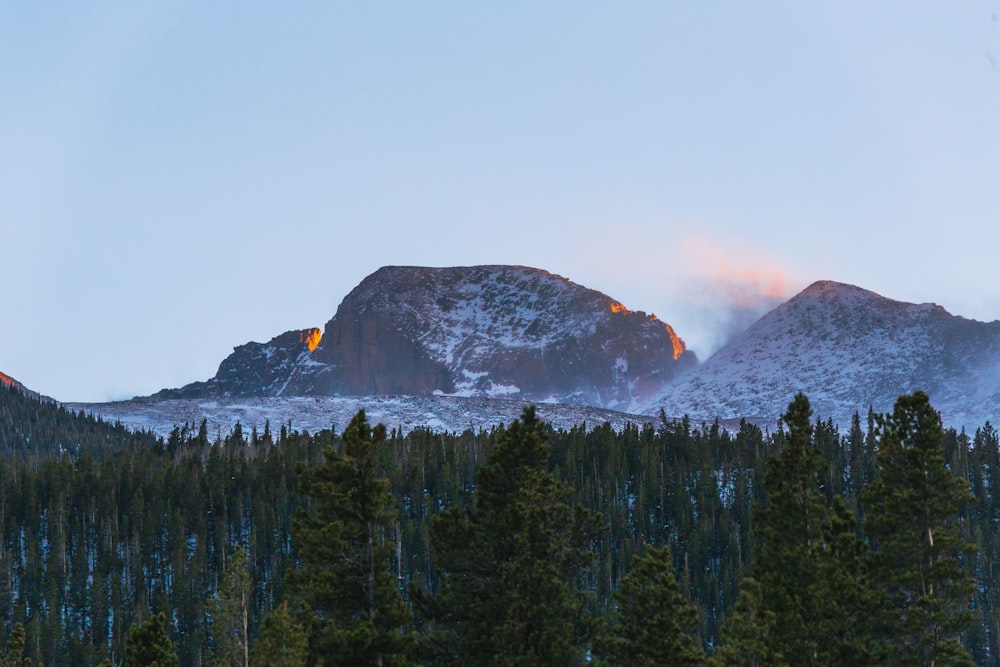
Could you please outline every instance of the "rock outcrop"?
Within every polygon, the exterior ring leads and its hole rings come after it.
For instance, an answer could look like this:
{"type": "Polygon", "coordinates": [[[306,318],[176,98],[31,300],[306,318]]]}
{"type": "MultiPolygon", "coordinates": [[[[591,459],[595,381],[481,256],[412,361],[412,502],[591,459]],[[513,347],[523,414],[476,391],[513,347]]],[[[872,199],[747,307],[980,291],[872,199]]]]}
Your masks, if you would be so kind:
{"type": "Polygon", "coordinates": [[[630,311],[613,298],[542,270],[516,266],[477,266],[448,268],[384,267],[365,279],[344,299],[313,350],[297,349],[293,340],[300,332],[288,332],[266,344],[250,343],[236,349],[210,381],[159,393],[160,397],[274,395],[444,395],[518,398],[522,400],[566,403],[629,410],[652,396],[681,371],[698,362],[670,326],[651,315],[630,311]]]}
{"type": "Polygon", "coordinates": [[[322,335],[318,327],[285,332],[266,343],[251,342],[234,348],[234,352],[221,363],[216,376],[205,382],[196,382],[177,389],[165,389],[152,396],[158,399],[183,398],[197,398],[211,396],[229,397],[274,396],[282,395],[285,387],[302,364],[308,364],[310,354],[316,347],[322,335]]]}

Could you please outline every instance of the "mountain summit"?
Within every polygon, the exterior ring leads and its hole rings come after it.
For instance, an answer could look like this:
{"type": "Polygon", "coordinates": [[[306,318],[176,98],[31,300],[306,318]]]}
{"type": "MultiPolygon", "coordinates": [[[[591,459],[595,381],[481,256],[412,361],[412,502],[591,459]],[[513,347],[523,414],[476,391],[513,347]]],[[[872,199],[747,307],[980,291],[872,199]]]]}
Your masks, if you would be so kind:
{"type": "Polygon", "coordinates": [[[523,400],[568,403],[628,410],[648,400],[675,374],[698,363],[671,327],[654,316],[631,311],[613,298],[542,270],[518,266],[484,266],[441,268],[389,266],[372,273],[348,294],[320,336],[318,330],[290,331],[265,344],[251,343],[236,348],[212,380],[158,393],[157,398],[220,396],[368,395],[389,394],[507,397],[523,400]]]}
{"type": "Polygon", "coordinates": [[[735,418],[777,420],[798,390],[807,394],[816,414],[846,425],[855,411],[864,412],[870,405],[878,412],[890,411],[897,396],[919,390],[926,391],[947,422],[975,425],[995,417],[995,408],[1000,402],[1000,322],[984,323],[954,316],[938,305],[902,303],[852,285],[821,280],[770,312],[700,365],[698,369],[669,385],[645,409],[675,416],[687,414],[696,419],[735,418]]]}

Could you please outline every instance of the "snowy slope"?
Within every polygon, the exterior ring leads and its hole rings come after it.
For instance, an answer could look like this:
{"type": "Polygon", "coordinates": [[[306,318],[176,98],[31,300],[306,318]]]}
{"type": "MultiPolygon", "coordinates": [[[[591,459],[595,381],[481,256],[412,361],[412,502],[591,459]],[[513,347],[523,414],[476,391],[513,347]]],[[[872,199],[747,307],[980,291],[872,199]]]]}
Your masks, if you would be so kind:
{"type": "MultiPolygon", "coordinates": [[[[255,425],[260,431],[269,420],[273,431],[290,422],[293,429],[313,432],[333,426],[340,432],[360,408],[364,409],[371,424],[381,423],[405,433],[419,427],[441,432],[486,431],[499,424],[508,424],[519,417],[527,402],[481,398],[391,396],[363,397],[271,397],[216,399],[138,399],[123,402],[92,404],[65,404],[68,409],[102,416],[106,421],[118,421],[131,428],[148,430],[165,437],[175,425],[196,424],[207,418],[210,435],[227,434],[239,421],[247,433],[255,425]]],[[[581,406],[553,405],[537,405],[537,413],[541,419],[563,430],[583,425],[592,428],[608,422],[618,431],[626,424],[658,423],[656,418],[581,406]]]]}
{"type": "Polygon", "coordinates": [[[897,396],[917,390],[926,391],[947,424],[973,427],[1000,420],[1000,322],[985,323],[954,317],[938,305],[901,303],[851,285],[825,281],[816,283],[766,315],[697,368],[664,389],[656,398],[642,406],[647,413],[663,408],[668,415],[688,414],[697,419],[747,417],[763,423],[777,419],[798,390],[807,394],[816,414],[846,425],[854,411],[865,412],[870,404],[878,412],[890,410],[897,396]]]}

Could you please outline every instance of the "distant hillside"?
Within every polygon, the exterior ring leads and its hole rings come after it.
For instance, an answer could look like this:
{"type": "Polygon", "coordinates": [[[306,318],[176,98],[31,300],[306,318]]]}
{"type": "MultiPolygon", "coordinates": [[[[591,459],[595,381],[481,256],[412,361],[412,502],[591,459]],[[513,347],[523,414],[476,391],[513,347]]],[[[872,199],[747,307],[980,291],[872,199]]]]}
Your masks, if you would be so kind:
{"type": "Polygon", "coordinates": [[[17,383],[3,383],[0,387],[0,458],[34,460],[64,453],[73,454],[84,451],[96,455],[119,450],[134,445],[151,447],[159,441],[152,433],[131,431],[121,424],[106,421],[102,418],[68,410],[48,399],[40,398],[32,392],[24,392],[17,383]]]}
{"type": "Polygon", "coordinates": [[[44,396],[28,388],[10,376],[0,371],[0,387],[5,387],[15,389],[26,395],[42,400],[51,401],[53,400],[46,396],[44,396]]]}

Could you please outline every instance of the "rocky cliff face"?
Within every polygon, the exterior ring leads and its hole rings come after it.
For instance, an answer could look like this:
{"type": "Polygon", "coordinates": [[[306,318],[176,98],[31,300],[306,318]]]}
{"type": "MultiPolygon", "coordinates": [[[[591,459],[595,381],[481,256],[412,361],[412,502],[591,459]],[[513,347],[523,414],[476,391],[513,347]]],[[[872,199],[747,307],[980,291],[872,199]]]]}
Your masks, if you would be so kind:
{"type": "Polygon", "coordinates": [[[301,365],[309,363],[310,354],[320,342],[321,332],[316,328],[285,332],[264,344],[252,342],[236,347],[233,353],[221,363],[216,376],[205,382],[196,382],[177,389],[165,389],[152,396],[159,399],[178,398],[196,398],[209,396],[228,397],[271,396],[281,395],[289,381],[293,378],[301,365]]]}
{"type": "Polygon", "coordinates": [[[560,402],[628,410],[648,399],[676,374],[697,362],[670,326],[642,312],[633,312],[608,296],[539,269],[511,266],[479,266],[450,268],[384,267],[364,280],[343,301],[314,349],[306,352],[286,343],[249,344],[236,349],[212,380],[157,395],[164,398],[203,395],[358,395],[391,394],[508,397],[522,400],[560,402]]]}
{"type": "Polygon", "coordinates": [[[825,281],[813,285],[766,315],[690,373],[665,388],[658,397],[643,407],[650,412],[661,408],[671,417],[687,414],[696,419],[751,417],[760,421],[776,421],[798,390],[807,394],[816,414],[847,426],[854,411],[865,413],[870,405],[878,412],[890,411],[897,396],[919,390],[927,392],[947,423],[977,426],[989,419],[996,421],[1000,397],[1000,322],[984,323],[953,316],[938,305],[897,302],[854,286],[825,281]]]}

